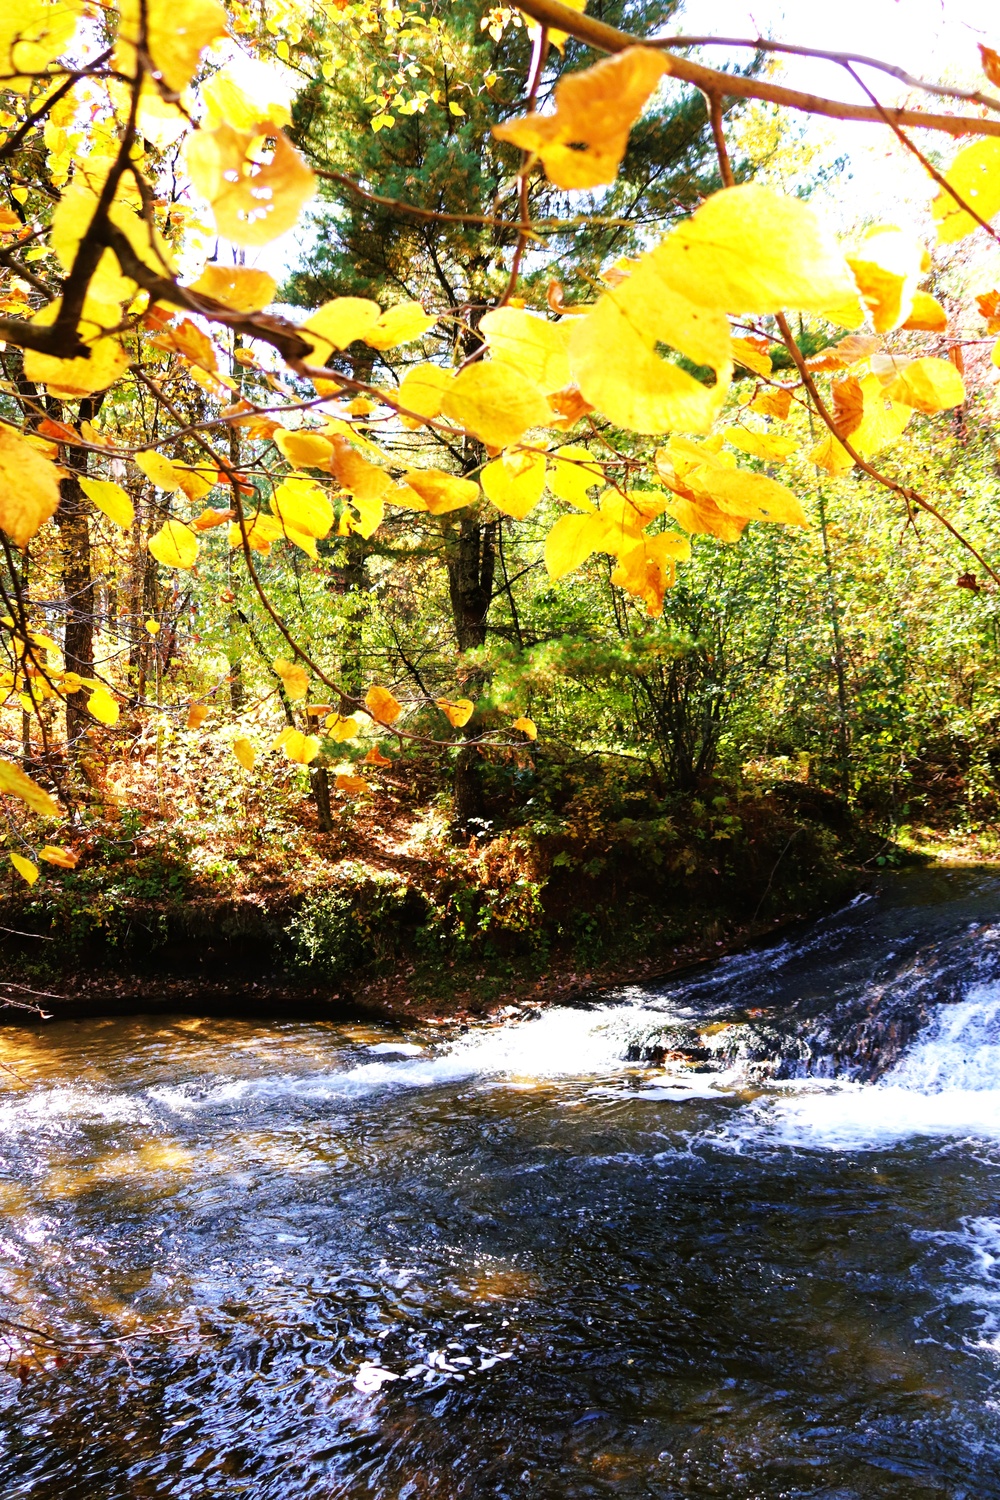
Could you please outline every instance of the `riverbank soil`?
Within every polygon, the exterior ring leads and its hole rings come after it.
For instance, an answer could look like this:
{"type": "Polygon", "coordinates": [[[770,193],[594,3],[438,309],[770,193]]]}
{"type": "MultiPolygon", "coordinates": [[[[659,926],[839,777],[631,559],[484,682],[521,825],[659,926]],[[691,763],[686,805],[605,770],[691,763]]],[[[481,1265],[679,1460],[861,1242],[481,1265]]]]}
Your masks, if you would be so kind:
{"type": "Polygon", "coordinates": [[[334,803],[330,831],[321,831],[315,802],[292,778],[253,790],[208,785],[143,800],[141,784],[121,801],[97,787],[79,810],[73,871],[48,867],[31,889],[12,874],[0,910],[4,1019],[179,1008],[382,1018],[474,1015],[539,996],[566,998],[606,985],[635,981],[721,953],[834,905],[873,881],[880,869],[914,856],[862,825],[831,793],[798,781],[738,787],[712,783],[685,797],[661,792],[646,767],[627,762],[559,761],[494,774],[474,836],[456,839],[436,767],[415,758],[383,772],[369,796],[334,803]]]}

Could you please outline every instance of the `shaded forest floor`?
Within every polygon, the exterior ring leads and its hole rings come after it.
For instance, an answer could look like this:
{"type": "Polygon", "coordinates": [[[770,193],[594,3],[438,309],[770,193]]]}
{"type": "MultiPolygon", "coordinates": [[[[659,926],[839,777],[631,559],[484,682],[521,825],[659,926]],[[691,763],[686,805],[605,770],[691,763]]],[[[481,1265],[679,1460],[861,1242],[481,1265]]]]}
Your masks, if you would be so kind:
{"type": "Polygon", "coordinates": [[[237,789],[205,776],[195,792],[189,770],[159,781],[155,799],[111,769],[100,783],[92,777],[72,845],[81,858],[75,871],[55,871],[29,890],[12,879],[0,910],[3,1019],[31,1019],[36,1007],[57,1016],[184,1008],[359,1018],[456,1018],[633,983],[725,953],[834,906],[873,882],[881,869],[922,856],[860,825],[835,796],[793,780],[741,789],[715,784],[687,797],[660,792],[644,770],[581,760],[487,771],[483,802],[489,813],[470,842],[453,839],[439,766],[413,757],[382,773],[369,796],[334,805],[332,832],[319,832],[314,801],[302,793],[304,773],[278,770],[271,785],[237,789]]]}

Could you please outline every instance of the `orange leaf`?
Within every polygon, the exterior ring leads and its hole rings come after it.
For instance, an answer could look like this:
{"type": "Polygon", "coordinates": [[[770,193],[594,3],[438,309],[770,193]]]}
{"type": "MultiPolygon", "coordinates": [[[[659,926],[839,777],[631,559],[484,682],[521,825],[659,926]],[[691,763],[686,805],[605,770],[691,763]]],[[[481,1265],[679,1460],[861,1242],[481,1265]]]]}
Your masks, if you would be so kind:
{"type": "Polygon", "coordinates": [[[368,752],[363,759],[362,764],[372,765],[378,767],[388,767],[392,765],[392,761],[383,755],[379,746],[375,744],[368,752]]]}
{"type": "Polygon", "coordinates": [[[72,851],[56,846],[47,845],[39,850],[39,858],[64,869],[71,870],[78,864],[79,856],[72,851]]]}
{"type": "Polygon", "coordinates": [[[356,794],[371,790],[368,784],[362,777],[347,773],[337,773],[335,779],[335,790],[352,794],[356,794]]]}
{"type": "Polygon", "coordinates": [[[521,716],[515,720],[512,727],[524,733],[528,739],[533,741],[537,739],[537,727],[531,719],[525,716],[521,716]]]}
{"type": "Polygon", "coordinates": [[[860,426],[864,417],[864,398],[862,388],[856,377],[850,376],[833,383],[832,389],[833,405],[833,414],[838,435],[843,439],[851,436],[860,426]]]}
{"type": "Polygon", "coordinates": [[[1000,86],[1000,53],[989,47],[979,43],[979,49],[981,54],[983,70],[986,76],[993,84],[1000,86]]]}
{"type": "Polygon", "coordinates": [[[388,690],[374,684],[366,693],[365,703],[373,719],[377,722],[390,726],[399,716],[402,710],[402,706],[388,690]]]}
{"type": "Polygon", "coordinates": [[[189,707],[186,724],[187,729],[198,729],[208,716],[209,710],[207,706],[202,703],[192,702],[189,707]]]}
{"type": "Polygon", "coordinates": [[[208,508],[192,521],[191,525],[195,531],[204,531],[226,523],[235,519],[235,511],[231,509],[221,511],[216,509],[208,508]]]}
{"type": "Polygon", "coordinates": [[[40,435],[51,438],[58,442],[66,444],[79,444],[83,441],[80,435],[72,425],[55,421],[49,418],[44,418],[38,425],[36,430],[40,435]]]}
{"type": "Polygon", "coordinates": [[[472,701],[465,698],[453,701],[443,698],[435,700],[437,705],[445,715],[453,727],[461,728],[469,721],[474,711],[474,705],[472,701]]]}

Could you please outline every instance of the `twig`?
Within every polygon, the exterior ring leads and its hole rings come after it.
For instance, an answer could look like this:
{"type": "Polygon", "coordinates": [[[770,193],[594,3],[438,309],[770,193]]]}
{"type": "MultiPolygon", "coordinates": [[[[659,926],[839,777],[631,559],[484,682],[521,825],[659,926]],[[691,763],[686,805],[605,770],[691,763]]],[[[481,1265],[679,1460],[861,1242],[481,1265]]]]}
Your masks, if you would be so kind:
{"type": "Polygon", "coordinates": [[[973,92],[927,81],[913,76],[900,67],[862,54],[830,51],[759,38],[753,39],[712,36],[693,37],[679,36],[668,38],[657,38],[646,44],[660,48],[684,48],[698,46],[724,46],[813,58],[845,65],[854,64],[876,69],[894,77],[909,87],[938,96],[981,105],[1000,112],[1000,100],[980,92],[973,92]]]}
{"type": "MultiPolygon", "coordinates": [[[[615,54],[633,46],[642,45],[667,51],[667,71],[670,76],[699,88],[703,93],[731,97],[754,98],[778,104],[787,108],[838,120],[885,124],[883,113],[871,106],[855,105],[771,83],[764,80],[712,69],[673,55],[669,50],[670,43],[654,38],[638,37],[571,9],[555,0],[519,0],[519,9],[540,23],[563,31],[598,51],[615,54]]],[[[965,115],[948,115],[895,107],[890,113],[899,125],[936,130],[954,136],[973,135],[1000,136],[1000,119],[983,119],[965,115]]]]}

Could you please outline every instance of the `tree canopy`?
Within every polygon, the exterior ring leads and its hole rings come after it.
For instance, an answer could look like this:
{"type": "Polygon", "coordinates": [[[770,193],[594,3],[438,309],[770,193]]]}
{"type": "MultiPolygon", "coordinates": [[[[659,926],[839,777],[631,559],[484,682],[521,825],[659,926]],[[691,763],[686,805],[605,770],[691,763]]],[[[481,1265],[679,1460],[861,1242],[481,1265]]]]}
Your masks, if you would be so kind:
{"type": "MultiPolygon", "coordinates": [[[[957,633],[992,638],[991,414],[963,354],[965,339],[938,279],[969,236],[995,240],[1000,190],[1000,61],[984,48],[981,90],[920,83],[888,63],[866,63],[911,89],[907,107],[839,102],[789,89],[766,66],[781,44],[749,38],[746,67],[722,72],[695,60],[693,39],[669,35],[675,0],[616,0],[593,15],[553,0],[512,7],[391,0],[174,0],[25,0],[0,19],[0,338],[0,522],[5,756],[0,762],[11,866],[30,885],[44,863],[73,868],[72,829],[104,739],[123,730],[159,757],[167,730],[223,744],[232,779],[258,777],[265,755],[302,770],[324,827],[333,798],[358,799],[411,746],[451,757],[456,827],[468,831],[482,811],[482,770],[490,754],[525,762],[540,732],[655,749],[673,784],[694,789],[713,767],[726,726],[772,697],[772,744],[802,744],[825,715],[832,777],[851,793],[851,735],[873,759],[898,753],[901,706],[885,745],[890,650],[878,600],[911,542],[928,531],[960,562],[962,602],[981,612],[959,626],[923,582],[925,692],[957,633]],[[845,243],[804,191],[757,179],[753,152],[732,146],[741,112],[751,106],[880,126],[933,180],[936,247],[878,217],[845,243]],[[866,510],[837,535],[829,516],[846,479],[865,485],[866,510]],[[794,614],[803,643],[820,627],[824,637],[796,663],[779,649],[779,619],[794,614]],[[824,705],[806,682],[821,658],[835,668],[824,705]],[[847,723],[846,673],[873,701],[847,723]],[[956,443],[967,494],[956,510],[956,443]],[[874,549],[886,563],[879,583],[867,572],[874,549]],[[775,708],[778,682],[799,685],[775,708]]],[[[1000,293],[983,286],[977,309],[987,337],[1000,331],[1000,293]]],[[[862,58],[835,57],[854,80],[862,58]]]]}

